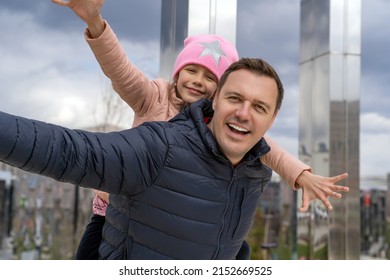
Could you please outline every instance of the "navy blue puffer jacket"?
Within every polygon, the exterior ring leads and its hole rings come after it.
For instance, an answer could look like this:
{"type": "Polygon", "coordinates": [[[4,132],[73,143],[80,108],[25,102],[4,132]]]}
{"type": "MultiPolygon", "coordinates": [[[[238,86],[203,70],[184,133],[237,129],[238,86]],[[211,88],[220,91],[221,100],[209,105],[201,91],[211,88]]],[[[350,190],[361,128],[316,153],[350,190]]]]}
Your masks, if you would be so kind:
{"type": "Polygon", "coordinates": [[[120,132],[106,133],[93,133],[84,131],[67,129],[53,125],[0,113],[0,160],[8,164],[61,181],[77,184],[84,187],[94,187],[110,193],[110,203],[106,216],[106,222],[103,232],[104,239],[99,250],[102,259],[234,259],[249,230],[262,190],[271,177],[271,170],[260,162],[259,157],[270,150],[264,139],[257,143],[238,166],[234,168],[227,158],[222,154],[211,132],[204,121],[204,117],[212,117],[211,102],[205,100],[190,105],[169,122],[158,122],[146,123],[136,128],[120,132]]]}

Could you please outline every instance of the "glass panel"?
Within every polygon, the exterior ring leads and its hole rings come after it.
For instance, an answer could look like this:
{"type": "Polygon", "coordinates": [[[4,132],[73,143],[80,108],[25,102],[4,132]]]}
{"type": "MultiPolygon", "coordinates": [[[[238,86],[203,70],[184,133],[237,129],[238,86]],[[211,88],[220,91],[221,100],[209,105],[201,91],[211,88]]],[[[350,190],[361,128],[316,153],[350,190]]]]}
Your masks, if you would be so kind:
{"type": "Polygon", "coordinates": [[[330,10],[331,15],[330,28],[331,32],[330,43],[330,51],[338,53],[342,53],[344,50],[344,38],[346,29],[345,28],[345,17],[344,13],[345,9],[346,1],[342,0],[335,0],[337,1],[332,0],[331,11],[330,10]]]}
{"type": "Polygon", "coordinates": [[[361,51],[361,0],[355,0],[353,1],[347,1],[348,8],[347,9],[347,14],[348,18],[347,19],[348,41],[348,46],[347,52],[352,54],[356,54],[360,55],[361,51]]]}
{"type": "Polygon", "coordinates": [[[222,36],[235,45],[236,41],[236,29],[237,7],[237,0],[189,0],[189,15],[188,34],[217,34],[222,36]]]}
{"type": "Polygon", "coordinates": [[[349,70],[346,74],[346,82],[347,86],[346,93],[347,130],[346,134],[347,138],[347,151],[346,155],[347,169],[349,174],[348,183],[350,190],[346,198],[347,206],[347,222],[346,229],[347,233],[346,248],[347,253],[346,258],[349,259],[356,259],[360,254],[360,193],[359,180],[360,176],[359,169],[359,127],[360,103],[359,99],[360,93],[360,85],[358,81],[360,81],[360,56],[353,55],[349,55],[344,58],[345,63],[349,70]]]}
{"type": "Polygon", "coordinates": [[[313,128],[313,144],[312,144],[314,153],[313,166],[315,173],[325,176],[329,176],[329,60],[330,56],[328,55],[318,57],[315,61],[315,75],[314,82],[315,82],[313,94],[313,128]]]}
{"type": "Polygon", "coordinates": [[[312,7],[313,5],[313,1],[305,0],[301,0],[300,33],[300,61],[301,63],[308,60],[312,59],[314,55],[314,51],[313,50],[314,46],[313,37],[315,20],[315,16],[314,11],[312,7]]]}
{"type": "Polygon", "coordinates": [[[317,0],[315,3],[314,14],[315,12],[315,28],[314,33],[315,51],[314,49],[315,56],[319,56],[325,54],[329,52],[330,24],[330,12],[329,14],[330,9],[329,5],[330,5],[329,1],[317,0]]]}
{"type": "Polygon", "coordinates": [[[237,9],[237,0],[211,0],[211,2],[216,2],[215,6],[216,10],[215,33],[224,37],[234,45],[236,44],[237,9]]]}
{"type": "MultiPolygon", "coordinates": [[[[313,165],[312,160],[313,160],[312,151],[312,124],[313,116],[312,118],[313,78],[313,69],[314,65],[312,61],[308,61],[300,65],[300,99],[299,122],[299,156],[300,160],[311,166],[313,165]]],[[[312,219],[311,210],[306,213],[297,212],[297,254],[299,259],[311,259],[312,253],[312,219]]],[[[302,192],[298,190],[297,198],[298,208],[302,200],[302,192]]]]}
{"type": "Polygon", "coordinates": [[[204,34],[209,34],[210,18],[210,0],[189,0],[189,8],[188,31],[188,35],[204,34]]]}
{"type": "Polygon", "coordinates": [[[169,0],[163,0],[162,3],[161,20],[160,43],[160,77],[170,80],[172,79],[172,72],[174,63],[178,54],[183,47],[183,40],[187,37],[188,23],[188,0],[179,1],[169,0]]]}
{"type": "MultiPolygon", "coordinates": [[[[312,166],[315,173],[320,175],[327,176],[329,175],[329,59],[330,55],[324,55],[319,57],[315,61],[315,69],[314,73],[315,77],[314,82],[315,83],[313,95],[313,105],[312,109],[313,113],[313,164],[312,166]]],[[[327,259],[328,233],[328,214],[323,204],[319,202],[314,202],[312,209],[312,213],[314,221],[313,238],[313,255],[312,259],[327,259]]]]}

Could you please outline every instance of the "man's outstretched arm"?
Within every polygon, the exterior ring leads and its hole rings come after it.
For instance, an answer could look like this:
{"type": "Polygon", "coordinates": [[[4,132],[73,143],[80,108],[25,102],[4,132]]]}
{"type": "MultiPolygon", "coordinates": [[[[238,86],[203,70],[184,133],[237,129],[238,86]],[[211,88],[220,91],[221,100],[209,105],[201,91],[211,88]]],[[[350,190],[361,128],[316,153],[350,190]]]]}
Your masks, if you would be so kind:
{"type": "Polygon", "coordinates": [[[107,192],[113,193],[132,194],[140,191],[148,186],[149,182],[155,178],[164,159],[165,147],[163,131],[159,134],[149,127],[145,127],[118,132],[106,133],[95,133],[79,130],[74,130],[47,123],[15,116],[0,112],[0,161],[26,171],[46,176],[59,181],[75,184],[85,187],[100,189],[107,192]]]}

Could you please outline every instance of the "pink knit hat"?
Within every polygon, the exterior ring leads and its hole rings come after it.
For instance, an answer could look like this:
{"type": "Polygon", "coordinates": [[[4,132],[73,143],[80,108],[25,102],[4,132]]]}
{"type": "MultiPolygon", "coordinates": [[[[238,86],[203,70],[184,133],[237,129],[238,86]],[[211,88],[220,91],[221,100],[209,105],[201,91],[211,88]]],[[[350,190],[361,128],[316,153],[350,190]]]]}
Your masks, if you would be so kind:
{"type": "Polygon", "coordinates": [[[229,65],[238,60],[238,54],[235,47],[220,36],[207,34],[207,35],[190,36],[184,40],[184,49],[178,54],[173,71],[173,77],[175,78],[179,71],[185,66],[189,64],[197,64],[205,67],[213,73],[217,77],[218,81],[229,65]]]}

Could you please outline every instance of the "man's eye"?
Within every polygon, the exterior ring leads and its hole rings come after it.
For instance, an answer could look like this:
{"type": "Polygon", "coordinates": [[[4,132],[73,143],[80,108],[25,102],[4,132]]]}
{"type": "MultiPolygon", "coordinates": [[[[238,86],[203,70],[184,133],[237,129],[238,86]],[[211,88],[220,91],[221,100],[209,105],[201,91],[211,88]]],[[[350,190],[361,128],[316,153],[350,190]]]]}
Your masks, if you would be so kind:
{"type": "Polygon", "coordinates": [[[229,99],[230,100],[234,102],[238,102],[239,100],[239,98],[234,96],[230,96],[229,99]]]}
{"type": "Polygon", "coordinates": [[[266,110],[264,106],[260,105],[256,105],[256,110],[259,112],[266,112],[266,110]]]}

